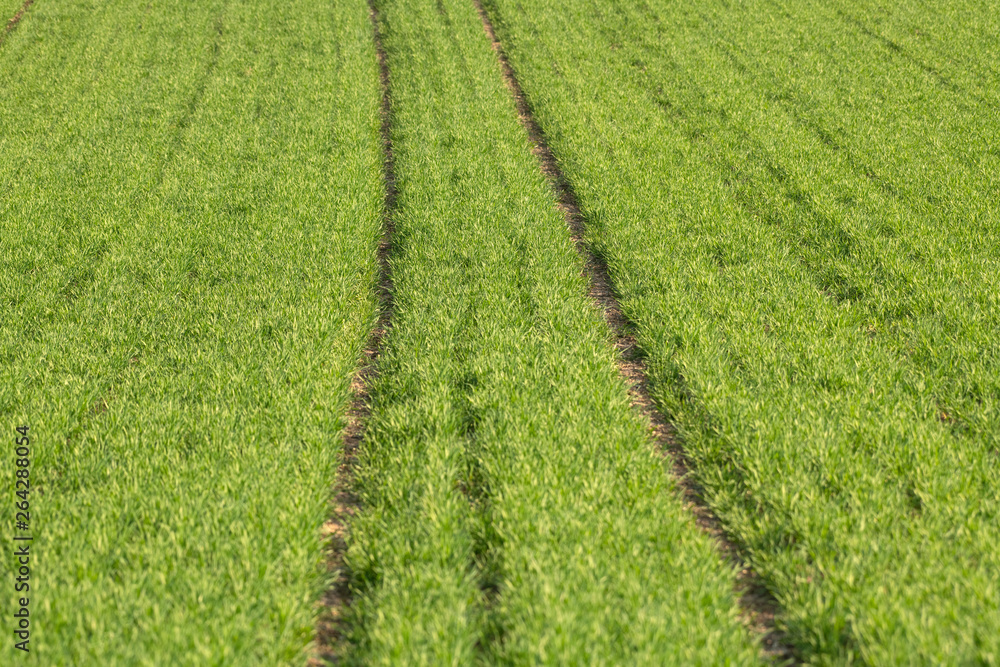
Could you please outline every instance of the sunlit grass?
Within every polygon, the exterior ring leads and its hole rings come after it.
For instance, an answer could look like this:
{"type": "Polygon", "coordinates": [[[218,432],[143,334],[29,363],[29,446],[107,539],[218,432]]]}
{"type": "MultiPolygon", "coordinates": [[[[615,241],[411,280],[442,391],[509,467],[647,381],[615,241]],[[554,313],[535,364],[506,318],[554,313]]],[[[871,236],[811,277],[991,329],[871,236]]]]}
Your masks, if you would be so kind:
{"type": "Polygon", "coordinates": [[[712,504],[784,607],[779,621],[804,657],[817,663],[992,664],[1000,653],[1000,557],[997,550],[1000,477],[1000,377],[997,190],[995,93],[961,74],[967,68],[995,79],[994,58],[973,35],[989,40],[987,26],[961,25],[956,15],[991,16],[984,3],[961,2],[942,15],[907,2],[897,11],[845,3],[630,2],[609,7],[581,2],[519,4],[498,0],[492,5],[511,58],[592,225],[588,241],[605,256],[649,360],[658,402],[677,424],[712,504]]]}
{"type": "Polygon", "coordinates": [[[751,638],[736,618],[732,572],[677,498],[666,463],[629,404],[606,326],[588,300],[582,266],[523,130],[485,33],[472,5],[461,0],[379,3],[391,77],[393,147],[399,191],[392,260],[395,306],[356,477],[362,510],[351,526],[354,660],[359,664],[749,664],[757,661],[751,638]]]}
{"type": "MultiPolygon", "coordinates": [[[[0,263],[0,294],[5,307],[0,327],[0,409],[7,424],[29,423],[34,442],[32,645],[34,664],[300,664],[313,632],[314,604],[325,581],[320,535],[339,456],[339,438],[351,375],[375,317],[373,286],[381,201],[377,71],[366,7],[358,3],[305,2],[264,5],[229,2],[153,5],[146,2],[40,3],[0,52],[0,263]]],[[[0,472],[8,489],[13,468],[0,472]]]]}

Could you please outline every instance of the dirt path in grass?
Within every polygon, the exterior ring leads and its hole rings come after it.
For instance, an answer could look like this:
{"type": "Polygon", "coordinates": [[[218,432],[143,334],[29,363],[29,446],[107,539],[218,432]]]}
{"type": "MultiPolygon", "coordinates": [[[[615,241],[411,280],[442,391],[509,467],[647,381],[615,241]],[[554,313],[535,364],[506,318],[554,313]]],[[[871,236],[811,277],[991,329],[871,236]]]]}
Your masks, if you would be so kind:
{"type": "Polygon", "coordinates": [[[3,44],[8,34],[12,32],[16,28],[23,16],[34,2],[34,0],[26,0],[22,6],[7,23],[4,32],[0,34],[0,45],[3,44]]]}
{"type": "Polygon", "coordinates": [[[748,627],[760,636],[763,649],[767,656],[784,664],[796,663],[790,644],[775,626],[774,617],[779,605],[774,597],[762,584],[759,577],[743,560],[736,545],[727,537],[719,520],[705,502],[701,488],[690,475],[690,464],[674,428],[656,408],[649,392],[647,370],[634,336],[628,332],[635,328],[624,314],[614,291],[606,262],[590,250],[584,239],[586,222],[572,187],[561,171],[542,129],[535,119],[526,97],[481,0],[473,0],[498,59],[504,79],[514,98],[519,117],[531,140],[542,171],[551,184],[589,281],[589,296],[600,309],[615,338],[619,372],[627,380],[632,405],[648,419],[653,437],[661,451],[672,459],[674,477],[687,506],[694,516],[701,529],[713,537],[724,557],[737,567],[737,592],[744,619],[748,627]]]}
{"type": "Polygon", "coordinates": [[[377,250],[379,317],[366,343],[360,363],[351,384],[353,396],[343,434],[343,455],[333,493],[333,505],[331,516],[323,527],[323,538],[328,539],[327,570],[337,576],[323,596],[321,613],[317,621],[316,649],[309,661],[310,666],[339,664],[344,654],[343,635],[346,611],[351,602],[347,572],[344,564],[348,524],[359,508],[359,503],[351,488],[354,467],[358,450],[364,437],[364,428],[370,413],[370,390],[378,374],[376,362],[382,350],[383,342],[393,315],[393,293],[389,262],[394,227],[392,217],[397,193],[390,121],[389,71],[378,23],[378,11],[373,0],[369,0],[369,10],[378,62],[382,95],[381,108],[381,139],[383,151],[383,176],[385,188],[383,231],[377,250]]]}

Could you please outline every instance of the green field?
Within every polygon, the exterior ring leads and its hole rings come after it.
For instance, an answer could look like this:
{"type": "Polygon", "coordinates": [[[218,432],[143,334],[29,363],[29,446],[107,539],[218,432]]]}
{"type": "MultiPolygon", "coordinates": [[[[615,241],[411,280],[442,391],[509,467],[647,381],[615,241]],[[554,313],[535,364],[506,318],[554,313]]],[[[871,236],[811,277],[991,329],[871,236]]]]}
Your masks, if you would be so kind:
{"type": "Polygon", "coordinates": [[[534,157],[473,6],[463,0],[379,3],[390,72],[396,184],[393,321],[373,395],[373,413],[356,475],[362,510],[352,527],[353,543],[348,555],[357,597],[352,632],[359,664],[470,664],[477,660],[501,664],[715,664],[722,655],[732,664],[753,662],[751,643],[736,620],[730,572],[673,493],[668,469],[629,407],[625,385],[618,376],[606,328],[590,302],[568,232],[534,157]]]}
{"type": "MultiPolygon", "coordinates": [[[[31,502],[34,540],[31,658],[38,665],[279,664],[299,661],[313,635],[314,605],[325,579],[318,528],[326,516],[351,375],[376,314],[373,287],[382,202],[377,70],[365,6],[305,1],[269,6],[216,2],[152,9],[148,2],[70,3],[37,2],[0,53],[0,135],[2,321],[0,325],[0,409],[9,428],[28,423],[33,441],[31,502]]],[[[3,489],[13,488],[13,464],[0,471],[3,489]]],[[[2,664],[16,664],[12,642],[4,641],[2,664]]],[[[13,530],[12,503],[5,492],[4,525],[13,530]]],[[[13,585],[4,587],[4,617],[12,604],[13,585]]],[[[7,581],[15,563],[5,556],[2,567],[7,581]]]]}
{"type": "MultiPolygon", "coordinates": [[[[851,2],[844,0],[484,0],[485,9],[562,175],[543,171],[473,0],[374,0],[341,0],[280,3],[37,0],[0,43],[0,426],[10,437],[0,477],[5,545],[1,665],[302,665],[321,652],[349,665],[747,665],[793,661],[821,665],[1000,665],[1000,76],[1000,16],[986,0],[851,2]],[[619,373],[615,334],[589,292],[591,267],[604,265],[646,370],[651,401],[673,428],[690,477],[683,481],[619,373]],[[15,534],[31,533],[31,654],[14,650],[16,549],[15,534]],[[30,528],[15,530],[15,427],[30,426],[30,528]],[[338,485],[353,495],[344,551],[331,560],[324,530],[338,485]],[[343,433],[352,401],[366,401],[358,452],[343,466],[343,433]],[[558,204],[562,186],[579,202],[585,231],[581,255],[558,204]],[[383,145],[378,49],[386,54],[389,146],[383,145]],[[335,618],[330,646],[316,647],[318,617],[335,618]],[[343,605],[321,612],[325,592],[340,576],[343,605]],[[388,283],[376,254],[389,216],[388,283]],[[768,595],[742,597],[750,571],[768,595]],[[378,297],[379,282],[391,292],[391,310],[378,297]]],[[[20,0],[0,4],[4,23],[22,7],[20,0]]]]}
{"type": "Polygon", "coordinates": [[[995,664],[1000,658],[1000,338],[1000,217],[997,205],[997,140],[996,88],[973,88],[957,59],[997,81],[990,56],[946,19],[914,5],[894,21],[858,3],[627,3],[606,7],[580,2],[519,4],[497,0],[493,7],[516,70],[591,223],[589,241],[606,260],[650,364],[657,402],[678,426],[711,505],[783,606],[779,620],[802,657],[818,663],[995,664]]]}

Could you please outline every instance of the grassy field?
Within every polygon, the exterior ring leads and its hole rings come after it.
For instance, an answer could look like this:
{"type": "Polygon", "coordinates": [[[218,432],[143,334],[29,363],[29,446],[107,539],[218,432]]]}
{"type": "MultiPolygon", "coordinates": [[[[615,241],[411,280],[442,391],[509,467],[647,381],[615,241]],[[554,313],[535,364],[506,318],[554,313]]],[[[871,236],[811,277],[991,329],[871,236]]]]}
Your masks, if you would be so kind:
{"type": "MultiPolygon", "coordinates": [[[[377,0],[377,31],[364,0],[171,3],[37,0],[0,46],[0,419],[12,442],[19,424],[31,427],[31,655],[0,647],[1,664],[74,665],[304,664],[312,648],[323,590],[332,585],[321,538],[342,456],[342,432],[362,351],[379,319],[379,247],[387,205],[377,41],[388,59],[395,200],[390,196],[392,310],[367,393],[370,405],[349,483],[359,502],[347,531],[348,606],[337,609],[336,653],[346,665],[749,665],[767,662],[718,541],[698,524],[618,370],[613,335],[591,297],[583,264],[471,0],[377,0]]],[[[1000,664],[1000,34],[1000,14],[985,0],[875,2],[871,0],[620,0],[486,0],[486,8],[586,221],[585,245],[603,261],[644,356],[655,405],[676,427],[694,478],[729,539],[778,601],[776,624],[798,660],[814,665],[1000,664]]],[[[0,465],[4,525],[13,533],[15,467],[0,465]]],[[[0,596],[9,624],[17,597],[11,584],[0,596]]],[[[18,564],[9,548],[0,569],[11,583],[18,564]]],[[[0,8],[5,23],[24,2],[7,0],[0,8]]]]}
{"type": "Polygon", "coordinates": [[[732,573],[680,503],[663,460],[630,405],[600,313],[590,304],[568,229],[541,174],[473,5],[461,0],[419,2],[380,2],[382,33],[391,73],[392,131],[398,201],[394,211],[394,314],[373,396],[373,411],[356,476],[362,510],[353,524],[348,558],[355,590],[350,661],[359,664],[752,664],[755,650],[736,617],[732,573]]]}
{"type": "Polygon", "coordinates": [[[992,21],[969,27],[960,17],[989,15],[984,3],[955,3],[943,17],[919,3],[905,3],[893,13],[863,3],[749,2],[629,2],[614,4],[495,1],[490,7],[534,109],[592,224],[588,241],[606,260],[650,363],[657,401],[678,425],[711,504],[783,605],[779,621],[804,659],[820,664],[995,664],[1000,658],[1000,413],[1000,326],[997,179],[996,57],[980,47],[992,21]]]}
{"type": "MultiPolygon", "coordinates": [[[[377,69],[366,8],[358,3],[305,1],[261,6],[255,3],[38,2],[0,51],[0,299],[0,411],[12,437],[15,424],[29,424],[32,438],[32,653],[34,664],[298,664],[313,633],[314,603],[324,582],[319,529],[326,515],[351,375],[375,317],[373,285],[382,202],[377,69]]],[[[13,466],[2,467],[0,486],[12,489],[13,466]]],[[[5,641],[1,663],[14,664],[12,642],[5,641]]],[[[13,526],[12,503],[4,502],[5,525],[13,526]]],[[[6,557],[0,566],[8,578],[15,561],[6,557]]],[[[10,609],[12,586],[4,588],[4,609],[10,609]]]]}

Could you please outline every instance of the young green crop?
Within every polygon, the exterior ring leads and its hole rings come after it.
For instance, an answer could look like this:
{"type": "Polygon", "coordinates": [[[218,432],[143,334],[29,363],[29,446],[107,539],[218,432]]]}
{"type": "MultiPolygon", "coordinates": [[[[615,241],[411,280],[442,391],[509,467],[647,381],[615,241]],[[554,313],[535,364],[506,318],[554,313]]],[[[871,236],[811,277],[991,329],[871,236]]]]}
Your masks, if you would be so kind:
{"type": "MultiPolygon", "coordinates": [[[[5,309],[0,328],[0,412],[6,425],[29,424],[32,437],[32,660],[37,664],[299,664],[313,635],[316,599],[324,582],[320,536],[339,456],[339,437],[352,373],[375,316],[375,255],[382,205],[378,75],[366,6],[356,2],[241,3],[232,0],[192,4],[136,2],[39,2],[0,50],[0,294],[5,309]]],[[[12,488],[12,466],[0,468],[0,488],[12,488]]],[[[4,502],[2,516],[12,525],[12,504],[4,502]]],[[[0,566],[9,579],[11,559],[0,566]]]]}
{"type": "Polygon", "coordinates": [[[989,30],[959,25],[955,15],[991,16],[986,2],[959,2],[943,17],[907,2],[903,26],[934,37],[930,46],[913,47],[899,35],[888,10],[867,12],[853,3],[632,1],[608,6],[577,0],[565,2],[495,0],[490,9],[523,85],[590,222],[589,243],[604,256],[649,360],[656,400],[677,424],[713,507],[783,605],[779,620],[803,658],[814,663],[921,664],[995,663],[1000,657],[1000,414],[1000,249],[996,92],[963,73],[955,58],[995,80],[995,59],[971,38],[989,30]]]}
{"type": "Polygon", "coordinates": [[[656,452],[617,372],[606,326],[588,300],[579,257],[538,165],[477,14],[465,0],[389,1],[380,3],[382,36],[391,73],[392,132],[398,200],[394,212],[393,276],[395,303],[355,479],[363,509],[353,521],[347,561],[353,575],[352,660],[358,664],[751,664],[758,660],[752,643],[736,617],[732,573],[678,499],[662,454],[656,452]]]}

